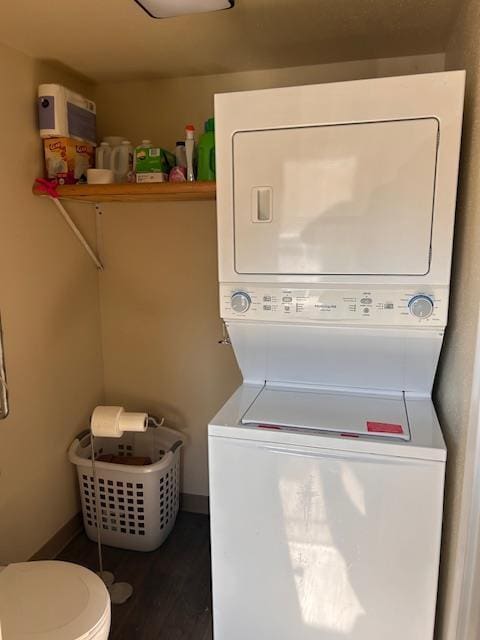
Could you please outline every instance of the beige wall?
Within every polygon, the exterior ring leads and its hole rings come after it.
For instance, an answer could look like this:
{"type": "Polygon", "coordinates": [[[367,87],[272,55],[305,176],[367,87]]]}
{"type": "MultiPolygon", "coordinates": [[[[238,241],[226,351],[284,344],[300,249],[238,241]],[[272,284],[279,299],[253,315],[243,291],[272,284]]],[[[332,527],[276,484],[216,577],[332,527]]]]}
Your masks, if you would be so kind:
{"type": "Polygon", "coordinates": [[[447,69],[467,69],[466,102],[455,238],[450,321],[436,388],[435,398],[448,448],[447,488],[442,579],[439,637],[450,639],[449,628],[455,614],[454,591],[455,579],[455,555],[459,538],[459,524],[471,388],[474,349],[480,299],[480,226],[479,221],[480,199],[480,5],[477,0],[467,0],[453,29],[446,57],[447,69]]]}
{"type": "MultiPolygon", "coordinates": [[[[133,409],[147,408],[167,417],[168,423],[185,431],[189,438],[184,467],[184,491],[193,494],[208,494],[206,429],[208,421],[241,380],[230,348],[217,344],[222,334],[218,314],[217,289],[215,203],[176,204],[108,205],[102,218],[103,248],[106,270],[101,276],[101,289],[106,396],[109,403],[123,402],[133,409]]],[[[96,91],[100,133],[104,135],[125,135],[135,142],[145,137],[170,148],[183,136],[184,125],[192,120],[198,128],[213,112],[213,93],[218,92],[444,70],[444,55],[365,61],[297,68],[144,82],[101,85],[96,91]]]]}
{"type": "Polygon", "coordinates": [[[160,205],[140,204],[123,204],[105,205],[102,219],[103,253],[106,270],[101,276],[101,290],[106,393],[108,404],[119,403],[133,410],[147,409],[152,413],[166,417],[168,425],[186,432],[189,440],[184,457],[184,492],[205,495],[209,492],[206,468],[207,448],[206,428],[208,421],[241,381],[230,348],[218,344],[222,334],[217,302],[216,228],[214,203],[173,203],[160,205]]]}
{"type": "MultiPolygon", "coordinates": [[[[11,49],[0,46],[0,75],[7,88],[0,103],[0,118],[2,134],[0,224],[0,310],[2,317],[10,402],[10,416],[0,423],[0,561],[27,559],[78,511],[73,472],[67,460],[67,448],[76,433],[85,427],[89,413],[103,393],[99,332],[98,280],[96,272],[50,202],[31,196],[32,180],[43,172],[43,163],[35,116],[36,89],[39,82],[63,82],[80,91],[88,88],[63,71],[39,63],[11,49]]],[[[78,221],[89,236],[94,238],[94,215],[83,209],[78,221]]]]}

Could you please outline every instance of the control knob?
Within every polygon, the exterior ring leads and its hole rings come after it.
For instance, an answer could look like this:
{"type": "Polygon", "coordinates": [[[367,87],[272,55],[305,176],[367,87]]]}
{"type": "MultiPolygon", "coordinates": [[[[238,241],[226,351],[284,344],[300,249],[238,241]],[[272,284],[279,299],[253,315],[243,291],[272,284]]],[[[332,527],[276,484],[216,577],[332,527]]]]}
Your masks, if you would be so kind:
{"type": "Polygon", "coordinates": [[[415,295],[409,302],[409,309],[411,314],[415,317],[420,319],[424,319],[428,318],[433,314],[434,308],[434,302],[429,296],[425,295],[415,295]]]}
{"type": "Polygon", "coordinates": [[[249,295],[245,292],[240,291],[235,293],[231,296],[231,306],[234,311],[238,313],[246,313],[251,305],[251,299],[249,295]]]}

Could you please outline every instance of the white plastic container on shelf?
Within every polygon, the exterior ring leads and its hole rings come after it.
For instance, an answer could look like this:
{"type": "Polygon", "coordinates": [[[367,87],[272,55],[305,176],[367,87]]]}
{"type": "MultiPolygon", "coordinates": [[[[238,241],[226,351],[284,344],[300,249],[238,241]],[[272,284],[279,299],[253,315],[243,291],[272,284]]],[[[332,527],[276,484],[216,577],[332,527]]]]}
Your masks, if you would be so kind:
{"type": "Polygon", "coordinates": [[[101,538],[106,545],[140,551],[153,551],[162,544],[173,528],[179,507],[180,459],[180,450],[185,440],[181,433],[165,427],[148,428],[145,433],[126,433],[120,438],[94,438],[95,457],[105,454],[128,457],[135,456],[147,456],[153,461],[151,465],[137,466],[95,461],[97,483],[96,488],[92,468],[90,438],[90,432],[80,435],[70,446],[69,459],[77,468],[85,531],[91,540],[97,541],[96,494],[99,498],[102,525],[101,538]]]}
{"type": "Polygon", "coordinates": [[[96,163],[95,165],[97,169],[111,169],[111,159],[112,149],[109,143],[102,141],[96,149],[96,163]]]}
{"type": "Polygon", "coordinates": [[[110,164],[110,168],[114,171],[115,181],[117,183],[122,183],[131,182],[133,178],[133,147],[130,141],[124,139],[120,146],[114,147],[111,153],[110,164]]]}

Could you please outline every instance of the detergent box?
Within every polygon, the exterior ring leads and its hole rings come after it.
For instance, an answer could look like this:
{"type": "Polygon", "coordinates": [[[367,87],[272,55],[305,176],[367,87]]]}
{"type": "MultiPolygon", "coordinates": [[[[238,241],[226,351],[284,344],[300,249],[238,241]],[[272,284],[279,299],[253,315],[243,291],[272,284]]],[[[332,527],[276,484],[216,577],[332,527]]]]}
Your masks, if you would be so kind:
{"type": "Polygon", "coordinates": [[[134,160],[135,166],[135,170],[137,174],[146,173],[161,173],[166,175],[168,180],[168,175],[172,167],[175,166],[175,156],[165,149],[158,147],[148,147],[140,146],[135,149],[135,156],[134,160]]]}
{"type": "Polygon", "coordinates": [[[92,144],[66,137],[51,138],[44,139],[44,147],[46,167],[46,172],[48,179],[55,179],[60,184],[64,184],[87,183],[87,170],[94,167],[95,148],[92,144]]]}

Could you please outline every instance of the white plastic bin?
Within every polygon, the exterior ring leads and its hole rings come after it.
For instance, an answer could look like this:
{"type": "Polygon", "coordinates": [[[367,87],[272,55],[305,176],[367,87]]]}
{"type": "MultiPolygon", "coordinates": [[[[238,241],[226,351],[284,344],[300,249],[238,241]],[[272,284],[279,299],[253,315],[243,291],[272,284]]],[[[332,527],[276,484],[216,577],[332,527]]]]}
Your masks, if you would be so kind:
{"type": "MultiPolygon", "coordinates": [[[[95,457],[105,454],[113,454],[117,456],[149,456],[153,464],[144,466],[121,465],[104,462],[95,462],[101,518],[101,540],[107,545],[139,551],[152,551],[162,544],[173,528],[179,507],[180,449],[184,442],[183,436],[174,430],[164,427],[148,428],[145,433],[126,433],[120,438],[94,438],[95,457]]],[[[91,540],[97,541],[97,523],[94,479],[91,460],[90,433],[84,433],[76,439],[69,448],[69,459],[77,468],[85,530],[91,540]]]]}

